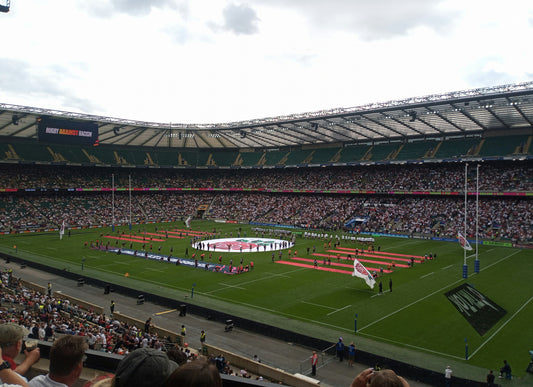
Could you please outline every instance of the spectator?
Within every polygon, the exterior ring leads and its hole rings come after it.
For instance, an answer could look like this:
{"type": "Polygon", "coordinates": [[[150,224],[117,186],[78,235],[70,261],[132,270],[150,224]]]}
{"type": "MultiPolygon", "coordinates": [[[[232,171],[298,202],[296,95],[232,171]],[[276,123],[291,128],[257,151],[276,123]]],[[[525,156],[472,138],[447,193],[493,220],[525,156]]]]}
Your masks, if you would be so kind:
{"type": "Polygon", "coordinates": [[[164,387],[222,387],[222,380],[218,371],[215,366],[202,359],[200,359],[184,364],[186,365],[181,366],[174,371],[165,382],[164,387]]]}
{"type": "Polygon", "coordinates": [[[78,380],[83,368],[83,362],[85,357],[85,353],[88,348],[85,338],[81,336],[67,335],[54,341],[50,350],[50,360],[49,373],[46,375],[38,375],[29,382],[29,387],[63,387],[65,386],[72,387],[78,380]]]}
{"type": "Polygon", "coordinates": [[[140,387],[144,387],[161,386],[171,373],[178,368],[178,364],[170,360],[164,352],[149,348],[141,348],[134,351],[127,356],[118,364],[114,379],[114,387],[129,387],[133,386],[140,387]]]}
{"type": "MultiPolygon", "coordinates": [[[[27,382],[18,374],[11,369],[11,365],[8,361],[4,361],[4,362],[0,364],[0,386],[5,387],[13,386],[17,386],[28,387],[27,382]]],[[[2,352],[0,348],[0,356],[2,356],[2,352]]]]}
{"type": "Polygon", "coordinates": [[[362,371],[352,382],[351,387],[409,387],[409,385],[405,379],[397,375],[394,371],[390,370],[385,370],[375,371],[371,368],[362,371]]]}
{"type": "Polygon", "coordinates": [[[451,383],[452,374],[453,372],[450,366],[447,366],[445,370],[444,376],[445,380],[445,383],[446,387],[450,387],[451,383]]]}
{"type": "Polygon", "coordinates": [[[510,366],[506,360],[504,360],[504,365],[500,370],[499,378],[502,378],[511,379],[512,375],[511,367],[510,366]]]}
{"type": "Polygon", "coordinates": [[[496,384],[494,384],[495,380],[495,376],[493,372],[493,370],[489,370],[489,373],[488,373],[486,378],[487,384],[488,387],[492,387],[496,384]]]}
{"type": "Polygon", "coordinates": [[[28,334],[28,330],[23,327],[12,323],[8,323],[0,325],[0,347],[2,351],[2,359],[9,362],[12,370],[20,375],[24,376],[33,364],[35,364],[40,358],[40,354],[39,347],[31,351],[24,350],[25,358],[21,364],[17,365],[14,360],[14,359],[21,351],[24,336],[28,334]]]}

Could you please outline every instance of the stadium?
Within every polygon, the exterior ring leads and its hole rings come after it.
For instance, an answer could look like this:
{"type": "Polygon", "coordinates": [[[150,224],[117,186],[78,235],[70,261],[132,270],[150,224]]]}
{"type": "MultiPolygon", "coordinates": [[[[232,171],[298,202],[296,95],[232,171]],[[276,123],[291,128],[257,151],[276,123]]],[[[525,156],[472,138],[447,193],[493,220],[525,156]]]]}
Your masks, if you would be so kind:
{"type": "Polygon", "coordinates": [[[533,381],[526,370],[533,347],[532,318],[533,174],[532,153],[533,83],[527,82],[299,114],[246,121],[211,124],[169,124],[138,121],[0,103],[0,208],[1,254],[4,259],[131,296],[137,296],[221,322],[232,319],[236,328],[271,336],[326,353],[340,336],[357,344],[359,361],[372,367],[377,361],[399,368],[406,377],[436,386],[446,364],[452,362],[457,382],[472,386],[483,381],[488,369],[498,369],[504,358],[514,365],[512,385],[527,385],[533,381]],[[369,270],[373,287],[353,275],[356,259],[369,270]]]}

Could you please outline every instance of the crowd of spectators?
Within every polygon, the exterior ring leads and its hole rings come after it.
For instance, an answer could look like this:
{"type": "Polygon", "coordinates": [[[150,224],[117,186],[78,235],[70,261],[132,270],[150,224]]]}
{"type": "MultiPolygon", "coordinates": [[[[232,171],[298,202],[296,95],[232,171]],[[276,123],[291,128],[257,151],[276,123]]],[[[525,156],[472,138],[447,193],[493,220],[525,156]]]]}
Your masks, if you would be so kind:
{"type": "MultiPolygon", "coordinates": [[[[0,331],[4,335],[15,326],[20,327],[20,338],[25,337],[25,344],[33,339],[54,342],[50,354],[50,374],[37,376],[29,382],[29,386],[41,386],[50,385],[48,378],[58,381],[61,377],[54,362],[53,351],[70,346],[80,347],[79,343],[83,343],[83,353],[88,349],[125,356],[120,362],[114,375],[108,374],[109,383],[103,383],[98,385],[154,385],[154,372],[161,378],[174,375],[173,379],[167,380],[166,386],[181,385],[176,382],[188,377],[187,373],[197,368],[211,373],[211,378],[221,383],[218,373],[250,378],[250,374],[234,367],[221,355],[204,358],[186,345],[182,348],[168,337],[159,337],[152,327],[150,318],[143,326],[137,326],[114,319],[112,315],[106,315],[71,303],[68,298],[53,292],[43,293],[24,287],[20,279],[13,276],[11,269],[0,272],[0,331]],[[69,337],[83,337],[82,341],[73,342],[69,337]],[[178,374],[172,374],[178,365],[183,368],[178,374]],[[62,339],[68,339],[66,343],[62,339]]],[[[23,351],[28,360],[26,365],[18,367],[13,363],[13,370],[23,376],[40,358],[39,348],[32,351],[23,351]]],[[[3,336],[0,344],[1,354],[9,353],[3,336]]],[[[21,349],[17,347],[18,354],[21,349]]],[[[162,378],[160,385],[164,382],[162,378]]]]}
{"type": "MultiPolygon", "coordinates": [[[[350,224],[351,230],[454,238],[464,226],[464,201],[462,195],[434,195],[370,194],[276,193],[256,191],[208,191],[134,191],[130,197],[129,191],[107,192],[77,192],[55,191],[10,194],[4,193],[0,202],[0,231],[57,228],[64,222],[68,228],[118,224],[183,220],[191,216],[259,223],[290,225],[307,228],[342,229],[354,219],[363,219],[350,224]]],[[[201,187],[221,188],[226,187],[284,189],[353,189],[355,184],[357,188],[386,190],[443,189],[447,191],[459,189],[464,182],[464,166],[381,167],[348,169],[307,169],[271,171],[199,171],[195,174],[181,172],[156,170],[150,175],[141,175],[143,183],[150,184],[161,180],[162,186],[201,187]]],[[[533,204],[524,196],[501,197],[482,196],[479,202],[479,236],[483,238],[528,243],[533,243],[533,204]]],[[[528,164],[497,163],[493,165],[483,164],[483,186],[491,191],[532,190],[533,167],[528,164]]],[[[48,187],[81,185],[84,178],[88,187],[109,187],[109,182],[102,178],[102,170],[88,168],[84,177],[76,176],[68,167],[56,170],[69,172],[51,174],[49,183],[41,177],[35,180],[48,187]]],[[[468,202],[467,235],[475,236],[475,199],[471,196],[468,202]]],[[[17,181],[12,171],[0,167],[0,183],[17,181]]],[[[18,181],[24,186],[32,180],[27,178],[37,171],[28,166],[28,173],[18,181]]],[[[125,179],[115,178],[121,185],[125,179]]]]}
{"type": "MultiPolygon", "coordinates": [[[[72,305],[67,298],[52,294],[48,295],[24,287],[17,278],[13,277],[9,271],[4,271],[2,275],[0,291],[0,324],[9,323],[16,323],[26,328],[29,333],[27,337],[44,341],[51,341],[63,335],[77,335],[86,337],[89,348],[103,352],[124,355],[138,348],[146,348],[165,349],[172,346],[168,338],[160,338],[157,333],[118,321],[111,316],[84,309],[78,305],[72,305]]],[[[192,355],[188,349],[187,354],[192,355]]]]}
{"type": "MultiPolygon", "coordinates": [[[[127,189],[131,180],[132,188],[216,188],[227,189],[234,188],[280,190],[354,190],[387,192],[394,191],[463,191],[465,168],[463,163],[443,163],[437,164],[380,165],[343,167],[307,168],[214,170],[194,169],[124,169],[64,166],[24,165],[14,164],[0,165],[0,188],[47,190],[81,188],[91,188],[96,189],[111,188],[114,182],[115,188],[127,189]]],[[[520,192],[533,191],[533,162],[529,161],[481,162],[479,169],[479,190],[491,192],[520,192]]],[[[468,191],[476,191],[476,164],[470,164],[468,174],[468,191]]]]}
{"type": "MultiPolygon", "coordinates": [[[[455,237],[464,227],[464,200],[460,197],[441,196],[419,197],[396,195],[310,195],[247,193],[147,193],[135,195],[132,199],[132,223],[182,220],[190,215],[195,216],[200,205],[205,205],[208,209],[205,213],[205,218],[233,220],[247,222],[288,225],[314,229],[336,229],[440,237],[455,237]],[[344,227],[353,219],[364,219],[351,224],[349,228],[344,227]]],[[[86,195],[22,196],[11,197],[0,211],[0,230],[7,231],[41,228],[56,228],[65,221],[67,228],[109,225],[112,221],[110,194],[95,193],[86,195]]],[[[531,200],[515,198],[482,198],[479,202],[479,238],[529,243],[533,242],[533,204],[531,200]]],[[[129,197],[124,193],[115,196],[115,224],[129,224],[129,197]]],[[[467,235],[475,235],[476,200],[468,200],[467,235]]]]}

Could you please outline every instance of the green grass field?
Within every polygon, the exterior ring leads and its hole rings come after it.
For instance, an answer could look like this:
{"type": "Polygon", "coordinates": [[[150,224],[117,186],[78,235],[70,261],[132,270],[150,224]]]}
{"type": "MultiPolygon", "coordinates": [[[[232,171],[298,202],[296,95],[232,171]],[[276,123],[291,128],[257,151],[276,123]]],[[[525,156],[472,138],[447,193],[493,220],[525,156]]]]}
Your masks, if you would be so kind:
{"type": "MultiPolygon", "coordinates": [[[[378,295],[377,286],[372,290],[360,279],[347,274],[327,272],[310,268],[272,263],[270,253],[242,253],[245,263],[254,260],[255,270],[239,275],[229,275],[94,250],[84,247],[84,243],[93,241],[110,232],[108,228],[84,230],[73,230],[60,241],[58,233],[3,235],[0,239],[0,251],[15,254],[13,246],[17,245],[16,255],[84,275],[183,300],[335,342],[340,334],[347,342],[354,340],[360,349],[395,357],[403,357],[402,349],[415,354],[415,359],[402,359],[424,366],[427,360],[437,358],[485,368],[498,369],[505,358],[509,361],[515,375],[523,376],[530,359],[528,353],[533,347],[533,251],[481,245],[479,252],[481,272],[474,275],[474,258],[468,258],[469,274],[467,281],[462,278],[463,252],[459,244],[411,239],[376,237],[376,244],[385,252],[418,255],[437,253],[437,259],[409,268],[397,268],[390,274],[383,274],[383,295],[378,295]],[[487,332],[481,337],[443,294],[466,282],[470,284],[508,312],[487,332]],[[393,293],[389,292],[388,279],[393,278],[393,293]],[[468,345],[469,360],[465,360],[465,338],[468,345]],[[357,334],[353,330],[357,314],[357,334]],[[194,283],[194,299],[190,297],[194,283]]],[[[215,227],[222,232],[235,235],[240,226],[251,237],[251,226],[194,221],[191,228],[210,232],[215,227]]],[[[172,246],[174,256],[182,256],[189,245],[189,238],[154,242],[154,253],[161,244],[161,253],[168,255],[172,246]]],[[[299,257],[307,258],[306,248],[316,246],[316,253],[325,253],[324,240],[310,240],[299,237],[295,246],[299,257]]],[[[241,255],[237,253],[214,253],[223,256],[223,263],[239,262],[241,255]]],[[[184,228],[183,224],[158,224],[159,229],[184,228]]],[[[361,248],[360,244],[345,242],[340,246],[348,248],[361,248]]],[[[153,232],[156,225],[145,225],[146,231],[153,232]]],[[[129,232],[128,227],[120,227],[116,229],[129,232]]],[[[369,268],[377,265],[363,262],[369,268]]],[[[134,226],[132,231],[138,231],[139,226],[134,226]]],[[[142,243],[135,243],[138,250],[142,243]]],[[[335,263],[337,254],[332,254],[335,263]]]]}

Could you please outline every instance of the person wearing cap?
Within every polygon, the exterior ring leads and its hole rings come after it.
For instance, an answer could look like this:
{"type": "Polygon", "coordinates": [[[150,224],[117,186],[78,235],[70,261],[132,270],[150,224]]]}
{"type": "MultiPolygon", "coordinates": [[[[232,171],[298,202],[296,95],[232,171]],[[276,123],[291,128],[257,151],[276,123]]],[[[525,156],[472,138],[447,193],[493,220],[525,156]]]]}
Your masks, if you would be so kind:
{"type": "Polygon", "coordinates": [[[66,335],[54,341],[50,350],[49,361],[50,359],[49,373],[45,375],[39,375],[30,380],[29,387],[72,387],[78,380],[83,369],[83,362],[85,358],[85,353],[88,349],[88,345],[84,336],[70,335],[66,335]]]}
{"type": "Polygon", "coordinates": [[[9,362],[11,369],[20,375],[25,375],[32,365],[36,363],[40,358],[40,354],[39,347],[31,351],[24,350],[25,358],[22,363],[17,365],[14,360],[21,351],[24,337],[29,333],[27,329],[19,325],[11,323],[8,323],[0,325],[0,347],[2,351],[2,360],[9,362]]]}
{"type": "Polygon", "coordinates": [[[114,387],[128,387],[132,386],[141,387],[161,386],[167,378],[179,365],[168,358],[165,352],[156,350],[152,348],[139,348],[131,353],[121,360],[117,367],[113,383],[114,387]]]}
{"type": "MultiPolygon", "coordinates": [[[[7,387],[12,386],[17,386],[28,387],[28,384],[25,379],[11,369],[10,363],[6,361],[2,362],[4,363],[0,363],[0,386],[3,386],[7,387]]],[[[2,355],[2,351],[0,347],[0,358],[2,355]]]]}

